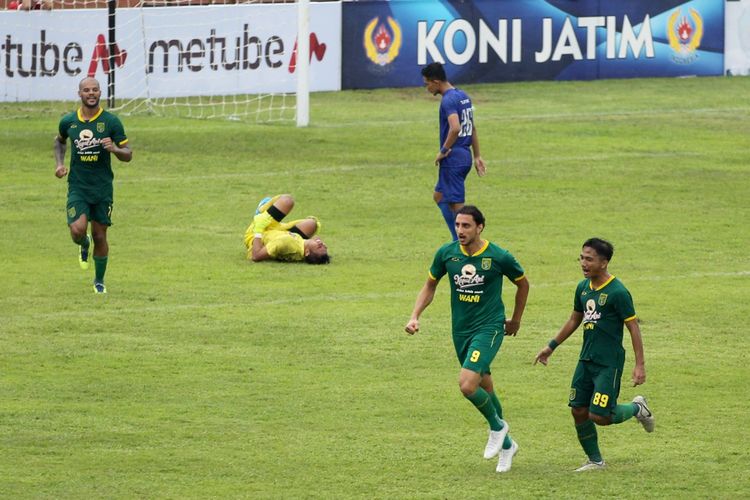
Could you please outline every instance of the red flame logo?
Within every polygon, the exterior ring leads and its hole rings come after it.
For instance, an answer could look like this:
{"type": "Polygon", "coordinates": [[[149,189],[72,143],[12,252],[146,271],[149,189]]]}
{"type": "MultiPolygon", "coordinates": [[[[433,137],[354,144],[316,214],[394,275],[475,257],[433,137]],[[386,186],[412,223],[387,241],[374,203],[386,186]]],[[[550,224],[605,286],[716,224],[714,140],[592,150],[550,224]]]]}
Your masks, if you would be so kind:
{"type": "Polygon", "coordinates": [[[691,26],[688,21],[687,16],[684,16],[680,24],[677,29],[679,38],[682,43],[686,43],[690,38],[693,32],[693,28],[691,26]]]}

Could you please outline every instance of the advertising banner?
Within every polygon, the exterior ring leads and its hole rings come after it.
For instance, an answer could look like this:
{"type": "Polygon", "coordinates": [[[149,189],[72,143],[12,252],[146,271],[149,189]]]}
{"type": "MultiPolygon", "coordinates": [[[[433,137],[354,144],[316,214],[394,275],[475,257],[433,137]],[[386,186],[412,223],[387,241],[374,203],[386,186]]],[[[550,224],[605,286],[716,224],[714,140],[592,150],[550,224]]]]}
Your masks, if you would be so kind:
{"type": "Polygon", "coordinates": [[[342,88],[400,87],[421,85],[420,67],[436,60],[444,63],[451,81],[459,83],[694,75],[718,75],[723,73],[724,29],[724,2],[713,0],[638,0],[623,2],[616,0],[438,0],[393,0],[348,2],[343,5],[343,53],[342,88]]]}
{"type": "Polygon", "coordinates": [[[727,75],[750,75],[750,0],[728,0],[726,4],[726,22],[725,27],[726,31],[725,46],[725,71],[727,75]]]}
{"type": "MultiPolygon", "coordinates": [[[[297,11],[294,4],[256,4],[136,9],[119,9],[116,14],[116,96],[124,98],[147,97],[154,98],[169,97],[294,92],[296,88],[296,53],[297,11]]],[[[75,99],[78,81],[88,75],[98,78],[106,95],[109,48],[107,44],[107,9],[90,10],[59,10],[43,12],[0,12],[0,65],[0,101],[58,100],[75,99]]],[[[341,3],[312,3],[310,7],[310,91],[339,90],[341,81],[341,3]]]]}

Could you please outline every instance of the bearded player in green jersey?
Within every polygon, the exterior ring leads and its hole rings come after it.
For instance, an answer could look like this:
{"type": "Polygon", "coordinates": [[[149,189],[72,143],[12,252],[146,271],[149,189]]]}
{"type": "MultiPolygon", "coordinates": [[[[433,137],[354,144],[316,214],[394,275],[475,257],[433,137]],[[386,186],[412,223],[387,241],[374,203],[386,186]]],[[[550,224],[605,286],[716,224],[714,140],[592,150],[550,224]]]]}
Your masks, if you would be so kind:
{"type": "Polygon", "coordinates": [[[115,155],[120,161],[128,162],[133,158],[122,124],[118,118],[100,107],[101,88],[96,79],[88,77],[80,81],[78,93],[82,105],[77,111],[65,115],[60,121],[54,147],[56,166],[55,174],[59,179],[68,175],[67,220],[73,242],[79,246],[79,261],[81,268],[88,269],[91,240],[94,244],[93,258],[95,265],[94,293],[107,293],[104,281],[108,257],[107,229],[111,224],[111,216],[113,201],[113,172],[111,166],[111,154],[115,155]],[[69,176],[64,162],[68,137],[72,145],[69,176]],[[91,237],[86,233],[91,222],[91,237]]]}
{"type": "Polygon", "coordinates": [[[635,358],[632,380],[634,386],[645,383],[646,375],[642,338],[631,295],[622,283],[608,272],[607,268],[614,251],[613,246],[607,241],[597,238],[592,238],[584,242],[580,256],[580,263],[585,279],[578,284],[574,298],[572,314],[556,336],[537,355],[533,364],[540,362],[546,366],[555,348],[566,340],[583,321],[584,338],[578,364],[574,373],[569,401],[579,441],[589,460],[575,471],[583,471],[605,468],[605,463],[599,450],[596,425],[619,424],[635,416],[648,433],[654,430],[654,418],[644,396],[636,396],[631,403],[617,404],[624,365],[625,353],[623,346],[623,324],[630,332],[635,358]]]}
{"type": "Polygon", "coordinates": [[[437,251],[426,282],[418,296],[410,319],[404,329],[411,335],[419,331],[419,317],[432,301],[439,281],[444,275],[448,274],[451,288],[452,331],[454,347],[460,364],[459,386],[462,393],[486,419],[490,427],[489,438],[483,454],[488,459],[500,454],[496,472],[506,472],[510,470],[513,458],[519,446],[508,434],[509,426],[503,419],[502,407],[494,389],[490,366],[505,336],[514,336],[518,332],[529,291],[529,283],[521,266],[509,252],[481,238],[485,223],[484,215],[474,206],[468,204],[457,211],[455,224],[458,240],[443,246],[437,251]],[[508,277],[516,287],[515,302],[512,318],[506,321],[502,294],[503,276],[508,277]]]}

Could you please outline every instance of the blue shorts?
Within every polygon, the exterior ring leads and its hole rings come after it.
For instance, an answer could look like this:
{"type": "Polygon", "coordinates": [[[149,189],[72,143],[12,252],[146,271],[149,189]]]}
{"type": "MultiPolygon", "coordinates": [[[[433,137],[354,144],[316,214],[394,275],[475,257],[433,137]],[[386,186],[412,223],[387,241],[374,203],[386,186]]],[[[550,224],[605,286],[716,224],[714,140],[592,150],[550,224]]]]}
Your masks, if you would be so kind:
{"type": "Polygon", "coordinates": [[[438,181],[435,187],[435,191],[439,192],[443,195],[442,202],[453,203],[463,203],[465,200],[465,180],[471,169],[471,165],[463,167],[439,167],[439,176],[438,181]]]}

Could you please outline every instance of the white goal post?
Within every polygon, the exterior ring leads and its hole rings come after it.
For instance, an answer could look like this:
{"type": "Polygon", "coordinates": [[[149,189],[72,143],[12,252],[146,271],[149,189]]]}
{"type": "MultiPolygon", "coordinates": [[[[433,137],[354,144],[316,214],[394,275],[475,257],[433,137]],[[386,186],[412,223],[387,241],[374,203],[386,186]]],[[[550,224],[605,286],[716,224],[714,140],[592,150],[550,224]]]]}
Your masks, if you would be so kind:
{"type": "Polygon", "coordinates": [[[105,0],[43,0],[53,8],[36,11],[0,11],[4,75],[0,83],[0,102],[51,101],[75,101],[78,81],[88,75],[96,76],[102,86],[103,97],[114,101],[114,109],[126,114],[143,112],[173,116],[242,120],[295,122],[299,127],[309,124],[309,92],[339,90],[341,83],[341,3],[279,0],[241,0],[237,2],[203,5],[211,0],[118,0],[118,8],[109,14],[105,0]],[[107,85],[108,77],[114,77],[114,85],[107,85]],[[129,1],[139,3],[123,7],[129,1]]]}

